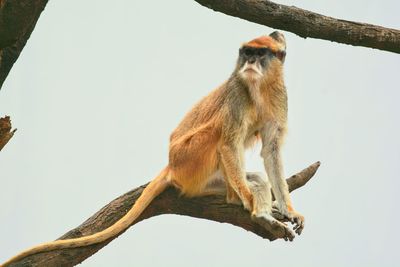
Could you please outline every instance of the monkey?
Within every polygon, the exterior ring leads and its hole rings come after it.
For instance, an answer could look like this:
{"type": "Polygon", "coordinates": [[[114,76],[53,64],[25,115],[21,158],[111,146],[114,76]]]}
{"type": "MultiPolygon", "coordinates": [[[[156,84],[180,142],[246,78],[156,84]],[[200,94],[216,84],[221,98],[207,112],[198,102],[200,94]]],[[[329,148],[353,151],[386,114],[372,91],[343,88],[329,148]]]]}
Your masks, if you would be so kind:
{"type": "Polygon", "coordinates": [[[287,94],[283,76],[283,66],[286,55],[286,42],[283,34],[276,31],[268,35],[264,35],[242,44],[234,70],[228,80],[200,100],[185,116],[170,136],[169,155],[168,165],[150,182],[130,210],[119,220],[107,229],[91,235],[72,239],[54,241],[38,245],[22,252],[0,266],[4,267],[29,255],[52,250],[86,246],[104,241],[116,235],[130,226],[153,200],[169,186],[176,187],[185,197],[192,197],[216,194],[225,194],[227,203],[240,204],[250,213],[253,220],[265,227],[276,227],[284,231],[282,238],[292,241],[295,235],[289,227],[272,216],[272,209],[276,210],[294,225],[293,230],[300,235],[304,227],[304,217],[294,209],[290,199],[288,187],[283,175],[283,165],[281,157],[281,148],[287,129],[287,94]],[[262,144],[261,151],[267,178],[260,174],[245,172],[244,151],[260,140],[262,144]],[[275,199],[272,203],[271,189],[275,199]]]}

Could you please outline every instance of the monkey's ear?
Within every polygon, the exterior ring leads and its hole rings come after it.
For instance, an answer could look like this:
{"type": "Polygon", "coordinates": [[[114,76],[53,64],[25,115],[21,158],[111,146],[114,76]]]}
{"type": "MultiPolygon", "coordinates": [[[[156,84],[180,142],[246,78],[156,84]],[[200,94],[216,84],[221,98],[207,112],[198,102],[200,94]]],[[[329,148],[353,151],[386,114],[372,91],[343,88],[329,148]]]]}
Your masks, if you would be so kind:
{"type": "Polygon", "coordinates": [[[286,55],[286,52],[287,51],[284,50],[276,52],[276,55],[279,60],[281,60],[282,63],[284,63],[286,55]]]}
{"type": "Polygon", "coordinates": [[[282,50],[286,50],[286,43],[284,35],[280,32],[279,31],[275,31],[273,32],[269,35],[269,36],[273,38],[276,41],[282,46],[281,48],[282,50]]]}

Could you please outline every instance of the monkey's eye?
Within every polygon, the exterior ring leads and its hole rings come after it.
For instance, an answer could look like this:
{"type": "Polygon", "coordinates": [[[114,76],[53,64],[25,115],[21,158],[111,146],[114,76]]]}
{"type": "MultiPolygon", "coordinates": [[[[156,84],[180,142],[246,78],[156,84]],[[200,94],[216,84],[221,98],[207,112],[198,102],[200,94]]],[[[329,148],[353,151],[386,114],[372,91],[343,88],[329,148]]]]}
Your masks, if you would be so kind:
{"type": "Polygon", "coordinates": [[[262,56],[266,55],[268,51],[268,49],[266,48],[259,48],[261,49],[257,49],[257,55],[261,57],[262,56]]]}
{"type": "Polygon", "coordinates": [[[250,56],[254,55],[254,53],[253,49],[246,47],[244,49],[243,47],[243,52],[246,56],[250,56]]]}

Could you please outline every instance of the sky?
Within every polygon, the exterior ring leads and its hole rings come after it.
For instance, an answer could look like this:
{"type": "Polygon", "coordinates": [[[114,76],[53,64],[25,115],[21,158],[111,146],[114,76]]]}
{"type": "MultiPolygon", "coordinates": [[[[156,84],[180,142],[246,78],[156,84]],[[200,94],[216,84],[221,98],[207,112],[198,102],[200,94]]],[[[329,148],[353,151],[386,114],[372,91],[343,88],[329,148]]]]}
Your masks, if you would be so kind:
{"type": "MultiPolygon", "coordinates": [[[[1,208],[0,213],[0,263],[29,246],[55,239],[81,223],[116,197],[151,180],[167,163],[169,135],[193,104],[228,78],[233,70],[240,44],[259,36],[271,33],[274,29],[215,12],[192,1],[49,1],[31,37],[0,91],[0,116],[10,115],[17,133],[0,153],[1,208]]],[[[287,43],[287,57],[285,63],[285,78],[289,99],[289,130],[282,154],[287,177],[319,160],[322,164],[315,177],[305,186],[292,194],[293,206],[306,217],[306,224],[303,234],[292,242],[280,240],[271,242],[231,225],[176,215],[164,215],[146,220],[132,227],[120,237],[84,262],[81,266],[244,266],[333,266],[397,266],[398,256],[400,183],[398,177],[400,170],[399,80],[400,54],[312,39],[304,39],[289,32],[284,32],[287,43]]],[[[400,2],[393,0],[278,1],[334,17],[400,29],[400,2]]],[[[246,154],[247,171],[264,171],[257,146],[246,154]]]]}

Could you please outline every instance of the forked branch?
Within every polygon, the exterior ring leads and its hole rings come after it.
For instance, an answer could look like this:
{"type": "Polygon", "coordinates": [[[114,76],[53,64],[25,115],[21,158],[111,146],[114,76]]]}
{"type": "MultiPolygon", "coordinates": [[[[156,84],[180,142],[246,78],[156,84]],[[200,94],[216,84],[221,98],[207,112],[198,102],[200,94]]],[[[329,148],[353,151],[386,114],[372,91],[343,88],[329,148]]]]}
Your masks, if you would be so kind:
{"type": "MultiPolygon", "coordinates": [[[[181,197],[175,189],[169,188],[154,200],[151,204],[138,219],[132,225],[138,222],[151,217],[163,214],[174,214],[183,215],[217,221],[223,223],[229,223],[240,227],[261,237],[272,241],[276,239],[274,233],[267,230],[252,221],[249,213],[239,206],[227,204],[224,197],[220,196],[213,196],[193,198],[187,198],[181,197]]],[[[81,225],[62,236],[58,239],[67,239],[79,237],[92,234],[100,231],[112,225],[128,211],[147,185],[143,185],[117,198],[104,207],[81,225]]],[[[30,256],[10,266],[73,266],[85,260],[113,240],[116,236],[104,242],[86,247],[53,251],[30,256]]],[[[292,191],[305,185],[313,176],[321,164],[317,162],[287,179],[290,191],[292,191]]]]}

